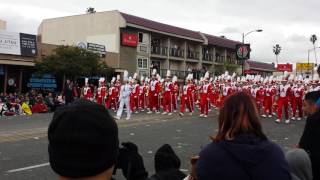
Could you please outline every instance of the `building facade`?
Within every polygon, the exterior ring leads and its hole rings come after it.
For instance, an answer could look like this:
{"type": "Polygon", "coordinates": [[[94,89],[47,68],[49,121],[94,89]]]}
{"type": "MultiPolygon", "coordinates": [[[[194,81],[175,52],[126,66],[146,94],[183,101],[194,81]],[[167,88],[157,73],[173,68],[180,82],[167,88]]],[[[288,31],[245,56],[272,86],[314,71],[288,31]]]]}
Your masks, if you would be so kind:
{"type": "Polygon", "coordinates": [[[136,72],[145,76],[149,76],[152,69],[157,69],[159,74],[164,75],[167,69],[171,69],[172,73],[180,78],[184,78],[187,71],[209,70],[213,72],[220,72],[224,63],[239,64],[235,58],[235,46],[238,42],[220,37],[189,30],[157,22],[117,11],[108,11],[106,12],[101,12],[43,20],[38,29],[38,35],[41,43],[59,45],[76,45],[80,42],[84,42],[100,44],[106,46],[106,56],[103,60],[118,72],[122,72],[127,69],[130,73],[136,72]]]}

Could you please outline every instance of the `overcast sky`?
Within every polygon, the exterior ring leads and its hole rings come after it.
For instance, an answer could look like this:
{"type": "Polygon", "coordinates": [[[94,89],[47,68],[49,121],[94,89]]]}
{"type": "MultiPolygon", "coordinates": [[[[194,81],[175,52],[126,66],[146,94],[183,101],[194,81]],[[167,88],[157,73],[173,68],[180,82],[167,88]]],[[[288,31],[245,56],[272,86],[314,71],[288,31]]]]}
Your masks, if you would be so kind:
{"type": "MultiPolygon", "coordinates": [[[[275,61],[275,57],[272,51],[272,47],[276,44],[280,44],[283,49],[279,58],[279,63],[296,62],[307,61],[307,50],[313,47],[309,39],[312,34],[316,34],[320,37],[320,0],[216,0],[56,0],[52,1],[44,0],[0,0],[0,19],[7,20],[7,30],[11,31],[31,33],[37,33],[38,26],[43,19],[84,13],[87,7],[92,6],[98,11],[119,10],[131,14],[173,25],[220,36],[223,35],[231,39],[241,41],[241,33],[261,28],[264,32],[251,34],[245,38],[246,43],[251,43],[252,49],[252,60],[271,62],[275,61]]],[[[311,62],[315,59],[314,54],[311,55],[311,62]]],[[[317,51],[320,56],[320,51],[317,51]]]]}

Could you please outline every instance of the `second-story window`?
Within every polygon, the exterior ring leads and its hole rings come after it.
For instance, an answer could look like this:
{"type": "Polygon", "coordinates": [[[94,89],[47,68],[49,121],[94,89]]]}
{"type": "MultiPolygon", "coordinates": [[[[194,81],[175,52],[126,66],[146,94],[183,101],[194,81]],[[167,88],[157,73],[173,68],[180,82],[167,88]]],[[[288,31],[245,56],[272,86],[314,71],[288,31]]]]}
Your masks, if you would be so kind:
{"type": "Polygon", "coordinates": [[[139,43],[143,43],[143,33],[138,33],[139,41],[139,43]]]}

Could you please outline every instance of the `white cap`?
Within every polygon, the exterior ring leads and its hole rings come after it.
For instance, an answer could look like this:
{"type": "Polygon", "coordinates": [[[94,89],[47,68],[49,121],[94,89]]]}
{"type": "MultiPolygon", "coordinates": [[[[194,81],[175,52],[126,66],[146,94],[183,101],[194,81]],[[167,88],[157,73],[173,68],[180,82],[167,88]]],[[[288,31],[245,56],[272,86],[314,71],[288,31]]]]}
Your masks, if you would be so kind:
{"type": "Polygon", "coordinates": [[[136,81],[138,74],[136,73],[134,73],[133,79],[135,79],[136,81]]]}
{"type": "Polygon", "coordinates": [[[89,78],[85,78],[85,85],[88,85],[89,78]]]}
{"type": "Polygon", "coordinates": [[[101,83],[105,81],[105,78],[101,77],[99,80],[100,84],[101,83]]]}
{"type": "Polygon", "coordinates": [[[113,84],[115,82],[116,78],[114,77],[112,77],[111,83],[113,84]]]}
{"type": "Polygon", "coordinates": [[[172,80],[172,82],[177,82],[178,79],[177,76],[174,76],[172,80]]]}
{"type": "Polygon", "coordinates": [[[156,75],[157,74],[157,70],[155,69],[153,69],[152,74],[152,75],[156,75]]]}
{"type": "Polygon", "coordinates": [[[169,70],[167,70],[166,77],[171,77],[171,71],[169,70]]]}
{"type": "Polygon", "coordinates": [[[125,69],[123,77],[123,81],[128,81],[129,80],[128,77],[128,71],[126,70],[125,69]]]}

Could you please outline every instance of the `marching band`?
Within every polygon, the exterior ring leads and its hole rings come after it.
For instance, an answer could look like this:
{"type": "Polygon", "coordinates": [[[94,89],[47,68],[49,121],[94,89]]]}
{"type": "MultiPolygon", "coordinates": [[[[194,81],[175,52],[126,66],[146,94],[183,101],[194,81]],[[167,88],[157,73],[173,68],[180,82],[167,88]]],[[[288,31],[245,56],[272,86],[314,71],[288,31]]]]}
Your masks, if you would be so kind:
{"type": "Polygon", "coordinates": [[[100,77],[99,86],[95,94],[88,85],[88,79],[86,79],[82,97],[88,100],[95,101],[99,104],[104,105],[107,109],[111,109],[117,112],[116,119],[120,119],[125,105],[127,113],[127,120],[129,120],[132,113],[139,113],[148,110],[148,114],[156,113],[170,116],[179,110],[179,115],[183,117],[187,111],[191,116],[195,112],[195,108],[199,108],[200,117],[207,118],[211,109],[219,109],[227,97],[237,92],[244,92],[250,94],[255,99],[259,113],[264,118],[271,118],[275,115],[277,124],[283,121],[282,113],[284,112],[284,122],[288,124],[292,120],[302,120],[303,117],[302,104],[304,96],[307,92],[320,90],[319,77],[316,73],[312,78],[304,78],[300,75],[298,76],[290,75],[286,72],[280,76],[271,76],[263,78],[259,75],[250,75],[239,77],[234,73],[231,75],[227,72],[219,76],[210,77],[210,72],[206,72],[204,76],[199,81],[193,78],[193,74],[188,74],[183,84],[178,82],[176,75],[172,77],[169,69],[164,80],[163,80],[154,68],[150,79],[142,76],[139,80],[136,72],[132,78],[128,76],[128,72],[124,71],[123,84],[120,83],[120,76],[112,78],[109,89],[107,89],[105,79],[100,77]],[[180,108],[178,110],[178,104],[180,104],[180,108]]]}

